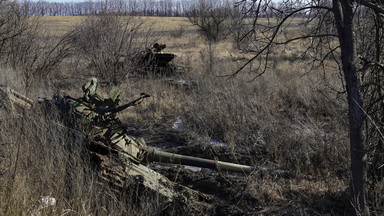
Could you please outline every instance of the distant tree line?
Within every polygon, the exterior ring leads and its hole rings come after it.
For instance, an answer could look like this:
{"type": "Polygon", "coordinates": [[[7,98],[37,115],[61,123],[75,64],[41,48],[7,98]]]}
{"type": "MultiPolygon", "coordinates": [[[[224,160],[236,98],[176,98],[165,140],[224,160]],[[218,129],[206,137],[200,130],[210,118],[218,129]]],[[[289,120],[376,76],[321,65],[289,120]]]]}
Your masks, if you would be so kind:
{"type": "Polygon", "coordinates": [[[183,9],[187,7],[188,1],[184,0],[139,0],[91,0],[79,2],[64,2],[62,3],[56,2],[36,1],[27,1],[21,2],[28,14],[34,16],[79,16],[92,15],[104,13],[114,13],[122,15],[147,16],[183,16],[183,9]]]}
{"type": "MultiPolygon", "coordinates": [[[[200,0],[196,1],[184,0],[90,0],[79,2],[52,2],[27,0],[25,1],[19,1],[20,6],[23,7],[25,14],[32,16],[79,16],[94,15],[106,13],[114,13],[119,15],[142,16],[153,16],[176,17],[185,17],[194,10],[196,5],[202,4],[202,2],[210,4],[213,8],[231,8],[241,11],[241,14],[246,17],[253,17],[256,12],[259,17],[271,17],[278,11],[283,9],[299,7],[295,1],[292,1],[292,4],[270,3],[268,7],[260,8],[256,11],[250,5],[248,8],[246,4],[239,5],[237,0],[200,0]]],[[[295,16],[309,16],[304,12],[302,13],[295,16]]]]}

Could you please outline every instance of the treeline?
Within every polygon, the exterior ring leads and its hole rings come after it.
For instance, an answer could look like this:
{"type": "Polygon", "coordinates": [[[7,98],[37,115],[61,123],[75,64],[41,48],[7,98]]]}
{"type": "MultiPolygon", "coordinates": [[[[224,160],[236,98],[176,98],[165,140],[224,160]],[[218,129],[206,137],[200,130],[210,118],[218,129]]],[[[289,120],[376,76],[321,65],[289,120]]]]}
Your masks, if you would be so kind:
{"type": "MultiPolygon", "coordinates": [[[[113,13],[121,15],[142,16],[153,16],[176,17],[186,17],[196,5],[201,5],[201,1],[179,0],[91,0],[79,2],[62,2],[64,3],[55,2],[37,1],[28,0],[18,3],[22,6],[25,13],[31,16],[78,16],[95,15],[105,13],[113,13]]],[[[247,8],[245,3],[241,7],[237,7],[238,4],[236,0],[205,0],[203,2],[213,9],[218,8],[229,8],[241,11],[244,16],[252,16],[254,12],[251,8],[247,8]]],[[[275,4],[275,8],[270,6],[267,7],[258,12],[260,17],[269,17],[273,16],[275,10],[283,6],[275,4]]]]}
{"type": "Polygon", "coordinates": [[[36,16],[74,16],[93,15],[107,12],[110,13],[115,13],[123,15],[146,16],[183,16],[185,10],[190,3],[186,0],[114,0],[88,0],[90,1],[74,2],[63,2],[65,3],[40,1],[36,2],[33,1],[23,2],[26,11],[29,15],[36,16]]]}

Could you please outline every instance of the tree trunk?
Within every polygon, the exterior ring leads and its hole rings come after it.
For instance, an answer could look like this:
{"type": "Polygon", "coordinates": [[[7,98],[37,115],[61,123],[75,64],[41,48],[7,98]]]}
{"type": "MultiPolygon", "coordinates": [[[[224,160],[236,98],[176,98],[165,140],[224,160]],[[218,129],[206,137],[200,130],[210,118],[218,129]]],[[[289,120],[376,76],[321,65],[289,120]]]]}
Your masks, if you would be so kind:
{"type": "Polygon", "coordinates": [[[366,153],[362,137],[362,132],[363,114],[362,110],[363,104],[359,90],[359,82],[357,78],[356,59],[356,51],[354,35],[353,16],[352,0],[333,0],[333,8],[341,51],[342,67],[346,84],[348,106],[349,128],[351,162],[351,197],[353,206],[356,210],[356,214],[365,215],[369,214],[366,204],[366,166],[365,157],[366,153]]]}

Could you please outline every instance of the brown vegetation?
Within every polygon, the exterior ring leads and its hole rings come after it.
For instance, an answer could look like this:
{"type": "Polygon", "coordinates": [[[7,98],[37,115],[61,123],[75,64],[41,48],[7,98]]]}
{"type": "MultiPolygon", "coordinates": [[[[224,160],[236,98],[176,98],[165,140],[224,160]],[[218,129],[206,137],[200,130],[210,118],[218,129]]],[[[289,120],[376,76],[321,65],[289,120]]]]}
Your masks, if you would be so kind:
{"type": "MultiPolygon", "coordinates": [[[[228,78],[240,65],[234,60],[246,55],[234,50],[237,44],[227,40],[216,43],[208,43],[197,34],[197,30],[186,23],[186,19],[145,18],[143,26],[137,33],[147,35],[147,22],[173,23],[157,29],[158,41],[167,44],[167,50],[176,54],[175,64],[182,65],[188,69],[185,73],[175,75],[171,78],[193,80],[198,84],[192,88],[185,89],[173,86],[164,81],[164,77],[136,75],[130,68],[116,70],[115,77],[108,77],[109,67],[101,72],[89,66],[93,59],[85,57],[86,49],[81,53],[77,51],[60,63],[59,69],[50,71],[49,75],[33,77],[34,82],[29,82],[30,76],[18,76],[24,74],[23,67],[10,68],[6,66],[1,67],[1,84],[12,87],[32,98],[43,97],[51,98],[56,93],[80,96],[82,83],[91,76],[107,78],[99,91],[106,93],[111,82],[117,82],[122,93],[121,97],[125,103],[143,91],[153,96],[140,105],[118,115],[129,126],[131,134],[145,138],[147,144],[182,153],[271,168],[288,170],[292,176],[273,175],[257,169],[249,176],[223,173],[211,174],[190,171],[177,166],[156,168],[170,179],[213,196],[211,203],[200,203],[195,206],[186,206],[182,203],[169,204],[153,194],[142,192],[137,188],[128,188],[126,192],[116,196],[106,185],[100,184],[90,161],[83,153],[84,138],[66,128],[54,123],[56,113],[46,113],[40,110],[27,110],[17,117],[1,116],[0,125],[0,215],[30,215],[40,208],[42,196],[54,197],[58,204],[39,210],[44,215],[158,215],[165,214],[178,215],[185,214],[230,215],[258,214],[273,215],[348,215],[352,210],[348,199],[349,173],[349,152],[346,116],[346,101],[338,92],[342,87],[337,73],[332,70],[334,62],[327,59],[328,71],[314,70],[308,73],[308,59],[293,63],[296,51],[302,49],[300,43],[283,50],[275,49],[270,54],[272,65],[263,76],[254,80],[254,74],[243,73],[234,78],[228,78]],[[225,147],[213,146],[205,137],[226,143],[225,147]],[[179,119],[183,120],[183,129],[173,129],[172,125],[179,119]]],[[[378,201],[383,197],[378,191],[377,197],[372,197],[372,210],[379,212],[382,208],[378,201]]],[[[41,18],[47,29],[56,28],[53,17],[41,18]]],[[[54,35],[59,42],[66,32],[62,30],[64,34],[54,35]]],[[[79,46],[71,43],[70,47],[76,50],[79,46]]],[[[103,49],[112,48],[102,44],[103,49]]],[[[118,50],[110,56],[116,57],[118,50]]]]}

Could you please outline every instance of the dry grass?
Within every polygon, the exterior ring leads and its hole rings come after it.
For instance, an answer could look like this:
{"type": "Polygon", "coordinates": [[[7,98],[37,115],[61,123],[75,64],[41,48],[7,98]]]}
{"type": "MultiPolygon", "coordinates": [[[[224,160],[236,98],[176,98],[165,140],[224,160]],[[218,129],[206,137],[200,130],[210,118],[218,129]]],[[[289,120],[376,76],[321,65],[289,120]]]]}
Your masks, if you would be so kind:
{"type": "MultiPolygon", "coordinates": [[[[325,72],[319,69],[307,74],[307,61],[292,62],[292,56],[304,49],[300,44],[284,51],[276,49],[272,54],[272,63],[264,75],[253,81],[254,74],[242,73],[234,78],[218,77],[233,73],[239,65],[231,59],[241,55],[234,50],[230,42],[226,41],[213,45],[212,68],[208,68],[209,53],[207,45],[185,18],[169,18],[148,17],[140,19],[161,29],[161,38],[159,42],[167,44],[167,51],[177,54],[176,64],[181,64],[189,68],[187,72],[172,78],[192,79],[196,81],[197,87],[190,89],[178,88],[170,85],[161,78],[126,76],[120,86],[123,102],[127,102],[143,91],[152,96],[142,104],[119,115],[135,134],[142,136],[152,145],[171,148],[177,144],[200,156],[211,157],[248,164],[288,170],[294,175],[289,178],[274,176],[259,170],[246,177],[221,174],[215,181],[223,181],[215,201],[207,214],[236,212],[240,214],[291,215],[323,215],[348,214],[349,203],[347,198],[349,177],[348,166],[349,162],[347,137],[346,104],[342,97],[330,88],[340,89],[340,84],[336,73],[331,70],[332,62],[328,63],[329,69],[325,72]],[[208,137],[229,144],[226,148],[216,148],[201,140],[200,137],[208,137]],[[179,117],[185,121],[183,131],[172,130],[172,125],[179,117]],[[174,33],[183,29],[181,35],[174,33]]],[[[149,198],[139,203],[145,207],[152,206],[145,212],[143,206],[129,206],[130,201],[110,196],[109,191],[97,184],[92,168],[82,154],[81,139],[75,138],[65,128],[61,128],[46,119],[46,113],[36,113],[32,115],[28,112],[23,119],[17,118],[1,121],[0,157],[5,158],[0,167],[4,175],[0,184],[0,215],[27,215],[37,205],[41,196],[52,196],[58,200],[58,204],[43,214],[48,215],[60,215],[66,213],[73,215],[128,215],[161,214],[164,203],[157,203],[149,198]],[[68,145],[77,147],[68,149],[68,145]]],[[[33,97],[58,92],[75,96],[81,96],[81,85],[91,73],[84,64],[76,67],[69,67],[49,80],[49,89],[36,85],[28,93],[33,97]]],[[[79,17],[42,17],[48,29],[59,36],[82,18],[79,17]]],[[[17,77],[6,82],[20,91],[23,90],[22,80],[17,77]]],[[[102,85],[99,92],[104,95],[109,90],[102,85]]],[[[193,174],[201,177],[197,182],[206,179],[202,174],[193,174]]],[[[9,76],[17,72],[8,69],[9,76]]]]}
{"type": "Polygon", "coordinates": [[[61,16],[63,17],[57,16],[47,16],[39,18],[42,22],[45,30],[50,34],[52,34],[56,36],[60,36],[64,35],[67,31],[75,26],[81,22],[84,17],[78,16],[61,16]]]}

